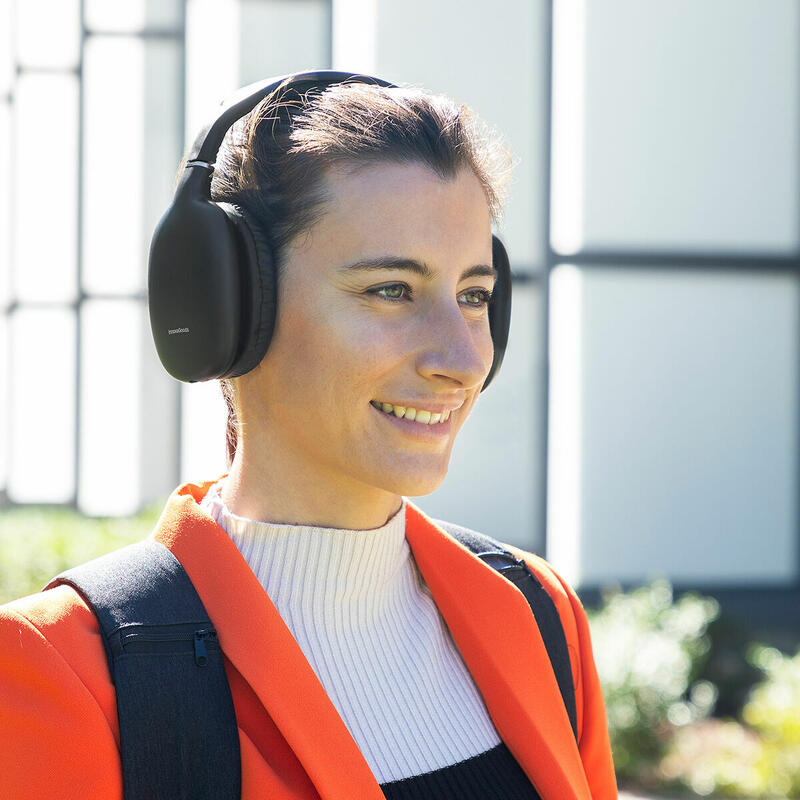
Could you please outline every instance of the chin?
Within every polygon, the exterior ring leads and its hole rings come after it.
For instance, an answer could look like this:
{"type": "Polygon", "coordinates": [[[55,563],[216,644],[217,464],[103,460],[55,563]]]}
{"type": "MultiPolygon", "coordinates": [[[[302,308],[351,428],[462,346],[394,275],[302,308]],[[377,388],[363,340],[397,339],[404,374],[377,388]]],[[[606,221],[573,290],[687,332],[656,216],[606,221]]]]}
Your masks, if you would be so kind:
{"type": "Polygon", "coordinates": [[[415,497],[431,494],[442,484],[446,475],[446,470],[432,475],[410,474],[387,476],[387,481],[382,483],[381,488],[399,495],[415,497]]]}

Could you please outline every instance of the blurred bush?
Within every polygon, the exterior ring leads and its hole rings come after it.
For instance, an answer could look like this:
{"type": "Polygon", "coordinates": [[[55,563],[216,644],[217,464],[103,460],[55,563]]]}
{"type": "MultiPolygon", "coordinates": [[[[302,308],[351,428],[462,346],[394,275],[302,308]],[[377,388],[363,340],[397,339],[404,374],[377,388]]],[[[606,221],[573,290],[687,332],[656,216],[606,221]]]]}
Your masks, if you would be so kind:
{"type": "Polygon", "coordinates": [[[691,725],[677,734],[661,766],[661,772],[665,780],[704,795],[714,792],[717,797],[780,798],[800,798],[800,649],[793,658],[774,648],[756,644],[749,648],[747,655],[749,661],[761,670],[764,678],[752,688],[742,712],[742,722],[735,720],[709,720],[701,725],[691,725]]]}
{"type": "Polygon", "coordinates": [[[800,648],[793,658],[783,654],[774,648],[754,644],[748,655],[749,660],[765,673],[765,679],[754,687],[742,713],[743,721],[759,733],[762,743],[762,750],[756,766],[761,782],[760,790],[768,794],[784,792],[786,797],[800,798],[800,648]]]}
{"type": "Polygon", "coordinates": [[[90,518],[72,510],[48,507],[30,507],[0,510],[0,603],[41,591],[49,580],[63,570],[149,536],[163,507],[162,501],[129,518],[90,518]]]}
{"type": "Polygon", "coordinates": [[[711,646],[707,628],[720,612],[714,599],[687,593],[674,602],[671,584],[661,578],[626,594],[617,588],[605,589],[600,609],[587,611],[591,628],[594,654],[605,697],[611,742],[618,779],[644,787],[655,787],[664,782],[657,769],[677,729],[706,718],[713,708],[718,693],[710,681],[696,680],[711,646]]]}

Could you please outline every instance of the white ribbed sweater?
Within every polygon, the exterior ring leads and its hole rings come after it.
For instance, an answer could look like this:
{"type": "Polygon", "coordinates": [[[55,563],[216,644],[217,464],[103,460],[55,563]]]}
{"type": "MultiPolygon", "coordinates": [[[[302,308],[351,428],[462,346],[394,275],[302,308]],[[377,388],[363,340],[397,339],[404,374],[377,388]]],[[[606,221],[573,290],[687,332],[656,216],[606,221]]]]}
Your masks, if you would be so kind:
{"type": "Polygon", "coordinates": [[[214,485],[200,505],[230,536],[275,605],[356,742],[379,783],[393,781],[440,769],[483,753],[501,743],[478,690],[417,567],[405,536],[405,497],[401,508],[383,527],[367,530],[350,530],[261,522],[233,515],[221,501],[222,481],[214,485]]]}

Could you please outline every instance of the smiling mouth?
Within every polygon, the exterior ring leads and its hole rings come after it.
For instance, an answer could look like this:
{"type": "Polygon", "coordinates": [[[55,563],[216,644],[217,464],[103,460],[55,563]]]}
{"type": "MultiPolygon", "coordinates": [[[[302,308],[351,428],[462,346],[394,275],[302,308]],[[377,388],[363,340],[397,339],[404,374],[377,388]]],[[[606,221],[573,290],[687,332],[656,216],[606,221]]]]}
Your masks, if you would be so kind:
{"type": "Polygon", "coordinates": [[[373,400],[370,402],[372,406],[388,415],[406,419],[422,424],[429,425],[434,425],[444,423],[449,419],[451,412],[449,410],[442,413],[432,412],[426,410],[394,405],[373,400]]]}

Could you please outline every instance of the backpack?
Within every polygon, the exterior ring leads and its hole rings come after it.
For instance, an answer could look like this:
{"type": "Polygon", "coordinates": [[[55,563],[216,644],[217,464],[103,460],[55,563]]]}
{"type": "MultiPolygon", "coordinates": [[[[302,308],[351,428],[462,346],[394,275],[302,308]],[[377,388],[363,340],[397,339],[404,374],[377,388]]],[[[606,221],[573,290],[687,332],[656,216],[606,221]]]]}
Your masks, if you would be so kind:
{"type": "MultiPolygon", "coordinates": [[[[148,538],[64,571],[50,581],[45,590],[62,583],[72,586],[90,606],[98,621],[117,698],[124,799],[133,800],[241,800],[241,765],[238,733],[233,702],[216,633],[201,600],[179,560],[162,544],[148,538]],[[139,658],[120,658],[135,653],[139,658]]],[[[523,591],[538,624],[575,735],[577,740],[575,694],[565,634],[553,601],[526,564],[489,537],[446,521],[432,521],[523,591]]]]}

